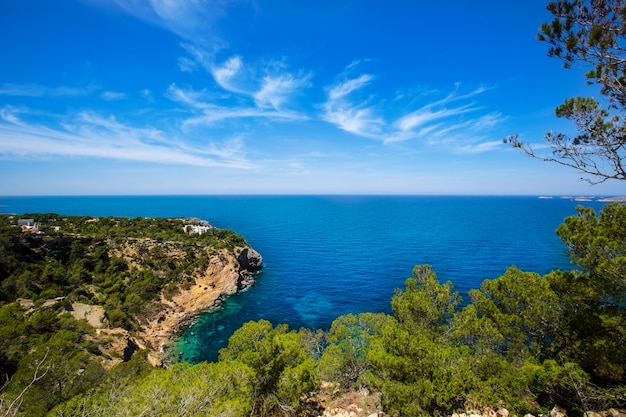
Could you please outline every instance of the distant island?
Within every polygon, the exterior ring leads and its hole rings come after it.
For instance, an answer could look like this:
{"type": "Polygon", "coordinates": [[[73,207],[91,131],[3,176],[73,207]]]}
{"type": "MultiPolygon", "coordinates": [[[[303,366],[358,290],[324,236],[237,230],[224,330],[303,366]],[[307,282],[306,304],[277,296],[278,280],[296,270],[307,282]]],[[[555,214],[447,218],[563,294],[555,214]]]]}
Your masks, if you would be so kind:
{"type": "MultiPolygon", "coordinates": [[[[565,199],[584,202],[592,201],[614,203],[621,203],[626,202],[626,196],[601,197],[597,198],[593,196],[571,196],[565,195],[558,198],[566,200],[565,199]]],[[[553,196],[546,195],[542,195],[537,198],[542,199],[553,199],[553,196]]]]}
{"type": "Polygon", "coordinates": [[[621,203],[626,202],[626,196],[616,196],[614,197],[602,198],[597,201],[604,202],[617,202],[621,203]]]}

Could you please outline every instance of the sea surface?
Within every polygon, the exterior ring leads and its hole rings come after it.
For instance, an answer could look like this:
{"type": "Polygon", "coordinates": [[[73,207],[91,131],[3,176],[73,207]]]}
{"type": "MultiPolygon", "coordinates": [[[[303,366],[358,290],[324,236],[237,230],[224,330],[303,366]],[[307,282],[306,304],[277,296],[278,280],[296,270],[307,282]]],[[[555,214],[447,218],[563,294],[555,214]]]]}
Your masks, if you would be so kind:
{"type": "Polygon", "coordinates": [[[395,289],[402,288],[416,264],[431,264],[441,281],[450,280],[462,295],[479,286],[483,280],[497,278],[510,266],[543,274],[555,269],[572,269],[563,244],[554,232],[565,217],[576,214],[575,206],[593,207],[598,213],[604,202],[580,202],[562,198],[457,196],[93,196],[77,197],[0,197],[0,213],[24,213],[47,212],[70,215],[149,217],[199,217],[220,228],[231,229],[243,235],[251,246],[261,253],[264,260],[263,269],[253,287],[227,300],[219,310],[202,316],[182,334],[177,344],[182,361],[216,360],[219,349],[225,346],[231,334],[245,322],[264,318],[275,324],[286,323],[292,328],[327,329],[335,318],[346,313],[375,312],[391,312],[390,301],[395,289]]]}

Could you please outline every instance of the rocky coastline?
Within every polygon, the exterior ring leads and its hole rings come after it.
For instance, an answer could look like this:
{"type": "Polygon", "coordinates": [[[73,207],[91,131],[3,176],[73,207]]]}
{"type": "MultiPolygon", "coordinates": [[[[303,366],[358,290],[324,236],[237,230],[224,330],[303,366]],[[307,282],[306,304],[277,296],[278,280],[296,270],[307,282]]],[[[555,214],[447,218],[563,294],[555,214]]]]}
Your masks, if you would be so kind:
{"type": "Polygon", "coordinates": [[[63,278],[70,274],[69,260],[73,257],[77,272],[85,276],[86,283],[73,283],[81,288],[76,293],[56,291],[57,297],[46,299],[16,298],[16,302],[27,316],[46,310],[54,310],[59,315],[69,313],[75,320],[85,320],[94,330],[94,334],[86,334],[83,338],[92,340],[97,350],[87,353],[98,358],[105,370],[130,359],[137,350],[146,351],[148,362],[155,366],[163,366],[168,343],[177,336],[183,327],[189,324],[198,316],[221,304],[224,299],[254,284],[256,274],[262,267],[263,258],[243,238],[230,231],[217,229],[202,219],[96,218],[55,215],[41,216],[37,219],[20,219],[14,215],[5,216],[15,247],[9,247],[15,254],[16,264],[24,253],[35,259],[49,259],[63,278]],[[97,265],[101,280],[112,279],[106,285],[122,287],[136,286],[132,293],[135,299],[123,306],[120,300],[112,307],[105,308],[108,292],[90,281],[97,265]],[[146,294],[150,299],[136,299],[146,294]],[[160,287],[152,293],[151,288],[160,287]]]}
{"type": "MultiPolygon", "coordinates": [[[[168,298],[162,293],[158,302],[154,302],[154,312],[151,316],[138,319],[138,329],[133,331],[118,327],[108,327],[103,306],[73,302],[68,312],[77,320],[85,319],[95,330],[98,337],[106,342],[101,352],[105,367],[109,368],[119,362],[129,360],[133,353],[139,350],[147,350],[147,361],[154,367],[162,367],[172,362],[171,343],[184,327],[188,325],[200,315],[208,312],[217,307],[227,298],[253,285],[255,281],[255,275],[262,269],[262,256],[250,246],[236,247],[232,250],[223,249],[218,251],[211,256],[208,267],[203,272],[196,275],[193,284],[186,286],[178,286],[176,294],[168,298]]],[[[44,302],[40,309],[50,308],[64,301],[64,296],[44,302]]],[[[35,308],[32,300],[18,299],[22,309],[32,312],[35,308]]]]}
{"type": "Polygon", "coordinates": [[[168,355],[169,343],[180,331],[183,327],[190,324],[195,318],[217,306],[226,298],[253,285],[255,274],[262,268],[262,258],[260,254],[250,247],[235,247],[233,251],[221,250],[211,257],[209,265],[205,272],[196,278],[194,283],[189,288],[179,288],[178,293],[167,300],[162,294],[158,312],[151,317],[141,322],[141,330],[136,334],[146,345],[137,347],[149,349],[148,360],[155,366],[164,366],[164,360],[168,355]]]}

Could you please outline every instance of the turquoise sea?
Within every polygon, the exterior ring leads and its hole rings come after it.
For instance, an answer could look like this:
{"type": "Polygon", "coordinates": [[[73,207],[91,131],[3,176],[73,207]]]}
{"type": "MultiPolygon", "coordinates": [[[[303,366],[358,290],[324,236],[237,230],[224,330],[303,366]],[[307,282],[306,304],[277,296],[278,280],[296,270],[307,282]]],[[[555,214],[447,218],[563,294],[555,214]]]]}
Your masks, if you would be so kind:
{"type": "Polygon", "coordinates": [[[510,266],[543,274],[553,269],[567,269],[571,267],[563,244],[554,232],[565,217],[574,214],[576,205],[590,206],[599,211],[604,202],[579,202],[564,198],[457,196],[105,196],[75,197],[0,197],[0,213],[52,212],[69,215],[165,217],[200,217],[217,227],[231,229],[241,234],[264,257],[264,267],[252,288],[229,299],[217,312],[205,315],[185,331],[180,341],[183,361],[216,360],[218,350],[225,345],[230,335],[245,322],[265,318],[276,324],[287,323],[290,327],[327,328],[336,317],[343,314],[365,312],[390,312],[390,300],[396,288],[402,288],[415,264],[432,264],[440,280],[450,280],[461,294],[479,286],[481,281],[498,277],[510,266]]]}

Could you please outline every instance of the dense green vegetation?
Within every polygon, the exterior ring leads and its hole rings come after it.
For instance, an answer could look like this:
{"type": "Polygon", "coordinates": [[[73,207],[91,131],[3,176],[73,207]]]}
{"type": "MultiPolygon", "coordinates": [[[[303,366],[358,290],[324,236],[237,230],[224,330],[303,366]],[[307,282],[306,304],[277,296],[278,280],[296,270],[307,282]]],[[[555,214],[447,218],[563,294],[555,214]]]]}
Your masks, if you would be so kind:
{"type": "MultiPolygon", "coordinates": [[[[539,412],[558,404],[574,416],[584,411],[626,406],[626,205],[607,205],[597,217],[592,209],[580,208],[578,214],[567,218],[557,231],[578,269],[571,271],[555,271],[545,276],[511,267],[497,279],[484,281],[480,288],[472,291],[465,305],[450,282],[440,283],[430,265],[416,266],[403,291],[399,289],[391,300],[392,315],[368,313],[338,317],[328,331],[297,330],[263,321],[247,323],[235,332],[216,363],[178,364],[166,369],[150,369],[138,351],[131,359],[107,371],[88,357],[99,349],[91,328],[56,309],[42,309],[27,315],[16,303],[6,303],[0,310],[0,341],[5,373],[13,372],[13,378],[3,392],[4,409],[18,396],[27,415],[44,415],[49,409],[52,416],[87,415],[129,416],[134,415],[228,415],[232,416],[319,415],[319,392],[334,395],[363,386],[380,393],[386,413],[401,416],[443,415],[484,406],[506,407],[516,413],[539,412]]],[[[10,247],[3,243],[3,274],[7,269],[5,259],[14,259],[10,247]]],[[[98,246],[91,246],[76,259],[91,259],[98,246]]]]}
{"type": "Polygon", "coordinates": [[[73,302],[103,306],[107,327],[122,327],[131,331],[136,330],[142,320],[160,309],[158,301],[161,293],[168,297],[194,280],[194,274],[206,270],[211,255],[218,250],[246,244],[242,237],[230,231],[210,228],[200,235],[185,232],[185,225],[197,225],[200,221],[191,219],[160,219],[64,216],[56,214],[27,214],[22,216],[0,215],[0,386],[4,385],[1,410],[22,408],[28,415],[42,415],[57,404],[101,383],[107,373],[100,359],[114,359],[109,339],[95,335],[94,329],[83,320],[78,322],[70,314],[73,302]],[[34,219],[33,229],[23,231],[18,223],[19,219],[34,219]]]}
{"type": "Polygon", "coordinates": [[[191,277],[194,270],[207,266],[209,253],[202,253],[201,249],[209,248],[213,251],[246,244],[242,237],[230,231],[213,228],[202,234],[185,233],[184,226],[192,222],[181,219],[123,218],[104,217],[97,219],[86,217],[63,217],[56,214],[28,214],[20,217],[34,219],[38,226],[39,233],[22,233],[17,225],[18,217],[4,215],[0,216],[0,302],[11,302],[18,298],[32,299],[36,304],[50,298],[63,296],[69,299],[82,299],[96,303],[102,302],[106,305],[108,317],[114,326],[121,324],[155,297],[169,283],[180,284],[191,277]],[[174,255],[167,251],[179,253],[174,255]]]}

